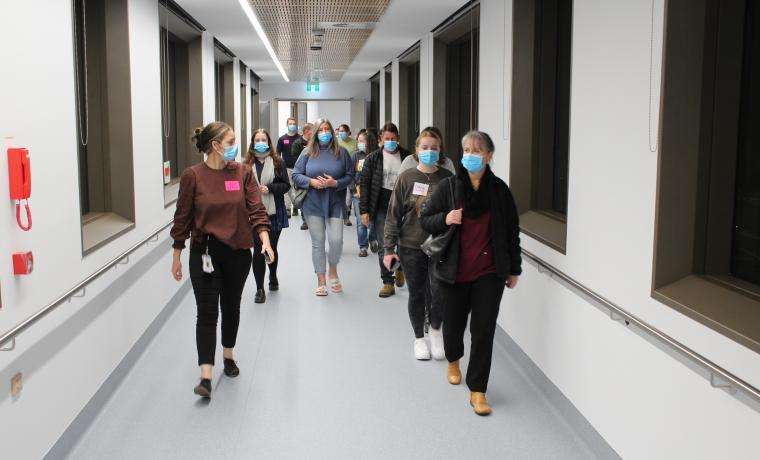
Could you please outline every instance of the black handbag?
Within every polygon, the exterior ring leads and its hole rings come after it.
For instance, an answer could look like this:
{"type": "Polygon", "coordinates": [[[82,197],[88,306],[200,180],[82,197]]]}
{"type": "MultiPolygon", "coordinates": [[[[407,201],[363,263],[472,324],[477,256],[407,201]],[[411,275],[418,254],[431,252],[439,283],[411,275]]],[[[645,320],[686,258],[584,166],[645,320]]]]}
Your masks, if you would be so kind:
{"type": "MultiPolygon", "coordinates": [[[[445,232],[439,235],[430,235],[420,247],[421,249],[432,261],[437,263],[450,245],[457,226],[451,225],[445,232]]],[[[454,185],[454,180],[450,180],[450,185],[451,201],[455,206],[454,185]]]]}
{"type": "MultiPolygon", "coordinates": [[[[294,209],[302,209],[303,204],[307,196],[308,192],[308,188],[304,189],[298,187],[292,184],[293,191],[292,200],[294,209]]],[[[306,164],[308,164],[308,152],[307,157],[306,164]]],[[[303,155],[306,149],[300,154],[303,155]]],[[[304,169],[305,171],[306,166],[305,164],[304,169]]]]}

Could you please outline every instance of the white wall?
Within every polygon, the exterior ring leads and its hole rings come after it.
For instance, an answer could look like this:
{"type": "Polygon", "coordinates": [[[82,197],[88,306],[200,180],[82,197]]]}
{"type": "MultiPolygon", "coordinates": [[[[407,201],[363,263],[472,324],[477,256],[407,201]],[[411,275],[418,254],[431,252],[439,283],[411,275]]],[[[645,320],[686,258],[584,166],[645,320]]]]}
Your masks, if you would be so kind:
{"type": "MultiPolygon", "coordinates": [[[[650,36],[650,0],[574,1],[574,9],[567,256],[523,235],[523,246],[587,286],[753,384],[760,385],[760,361],[757,354],[650,298],[658,153],[650,153],[648,140],[650,36]]],[[[723,391],[712,389],[706,380],[675,359],[609,319],[605,315],[527,264],[518,290],[506,293],[499,322],[623,458],[750,458],[757,455],[757,435],[760,431],[760,415],[723,391]]],[[[497,148],[493,167],[499,176],[509,179],[509,142],[505,128],[509,122],[509,81],[503,77],[511,75],[511,0],[481,0],[480,129],[492,134],[497,148]]],[[[663,4],[655,1],[656,44],[661,36],[663,4]]],[[[656,45],[654,62],[661,61],[660,49],[656,45]]]]}
{"type": "Polygon", "coordinates": [[[344,123],[351,125],[351,105],[350,101],[319,101],[318,106],[318,113],[317,118],[325,118],[331,121],[334,127],[344,123]]]}
{"type": "Polygon", "coordinates": [[[285,134],[287,130],[287,119],[290,118],[291,111],[290,108],[290,101],[279,101],[278,99],[277,105],[278,109],[277,116],[278,124],[277,122],[278,131],[275,133],[270,133],[273,137],[277,138],[283,134],[285,134]]]}
{"type": "Polygon", "coordinates": [[[420,91],[420,127],[429,126],[433,124],[433,98],[434,78],[433,67],[434,45],[434,35],[431,33],[426,33],[420,40],[420,82],[421,86],[420,91]]]}
{"type": "MultiPolygon", "coordinates": [[[[0,311],[0,330],[7,331],[172,219],[174,207],[164,208],[162,170],[158,3],[154,0],[128,0],[129,24],[134,175],[135,228],[86,256],[82,256],[77,157],[75,90],[70,3],[32,0],[5,7],[7,14],[0,15],[0,42],[17,44],[15,48],[0,46],[0,58],[7,68],[0,76],[0,136],[13,136],[15,145],[29,147],[32,156],[33,188],[31,203],[35,227],[26,234],[17,229],[9,200],[0,221],[0,289],[3,307],[0,311]],[[34,274],[24,277],[12,276],[10,252],[24,249],[35,252],[34,274]],[[46,40],[40,40],[37,31],[45,30],[46,40]]],[[[155,246],[142,247],[130,258],[129,265],[113,269],[88,286],[85,297],[65,304],[20,335],[14,352],[0,352],[0,444],[3,458],[13,459],[42,458],[181,285],[169,278],[170,252],[166,230],[159,236],[167,254],[146,272],[112,304],[93,313],[91,301],[155,246]],[[10,399],[8,379],[17,372],[23,373],[24,389],[18,399],[10,399]]],[[[213,36],[203,33],[204,47],[203,69],[204,121],[214,119],[213,36]]],[[[0,189],[7,190],[7,172],[5,167],[0,168],[0,189]]]]}
{"type": "Polygon", "coordinates": [[[394,57],[391,67],[391,102],[392,100],[391,109],[391,121],[398,126],[400,125],[400,68],[399,60],[394,57]]]}

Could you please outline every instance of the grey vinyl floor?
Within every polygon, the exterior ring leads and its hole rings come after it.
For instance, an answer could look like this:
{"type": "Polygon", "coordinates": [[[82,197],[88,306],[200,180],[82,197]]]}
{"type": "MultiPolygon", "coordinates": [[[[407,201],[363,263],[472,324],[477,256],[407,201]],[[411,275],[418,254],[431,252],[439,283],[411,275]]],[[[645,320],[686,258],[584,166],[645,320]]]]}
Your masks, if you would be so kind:
{"type": "MultiPolygon", "coordinates": [[[[524,357],[510,355],[508,347],[496,346],[488,396],[495,412],[489,417],[477,417],[469,407],[467,386],[450,386],[445,379],[446,362],[413,360],[413,336],[408,317],[406,287],[389,299],[378,299],[379,277],[377,257],[358,258],[354,227],[345,229],[345,245],[340,269],[346,293],[316,299],[308,233],[297,230],[301,219],[294,219],[281,240],[280,291],[269,295],[267,304],[253,304],[254,287],[252,275],[244,293],[236,355],[242,374],[236,379],[223,377],[220,366],[215,369],[211,401],[200,400],[191,392],[198,375],[194,340],[195,302],[190,292],[163,327],[68,456],[74,459],[360,459],[433,459],[581,459],[606,457],[554,403],[540,382],[535,382],[515,364],[524,357]]],[[[217,348],[217,360],[221,363],[221,349],[217,348]]]]}

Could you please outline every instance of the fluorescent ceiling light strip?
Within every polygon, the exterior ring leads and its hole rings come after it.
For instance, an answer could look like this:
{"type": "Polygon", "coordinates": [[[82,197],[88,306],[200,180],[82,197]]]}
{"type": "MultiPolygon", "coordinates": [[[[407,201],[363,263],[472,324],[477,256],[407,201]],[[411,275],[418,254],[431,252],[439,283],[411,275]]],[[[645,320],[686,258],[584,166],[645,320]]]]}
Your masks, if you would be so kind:
{"type": "Polygon", "coordinates": [[[277,57],[271,44],[256,15],[249,4],[248,0],[238,0],[238,1],[258,35],[264,44],[267,51],[274,62],[277,68],[286,82],[290,82],[290,81],[282,65],[277,57]]]}

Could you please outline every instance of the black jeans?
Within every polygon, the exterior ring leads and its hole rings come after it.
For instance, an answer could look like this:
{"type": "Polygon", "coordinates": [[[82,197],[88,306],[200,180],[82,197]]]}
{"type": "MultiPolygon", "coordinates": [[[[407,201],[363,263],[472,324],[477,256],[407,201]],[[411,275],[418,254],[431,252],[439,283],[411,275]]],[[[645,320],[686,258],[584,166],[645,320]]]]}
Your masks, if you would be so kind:
{"type": "Polygon", "coordinates": [[[384,260],[385,251],[384,250],[384,231],[387,212],[385,209],[376,213],[371,220],[371,225],[373,226],[375,234],[380,244],[380,249],[378,253],[382,284],[394,284],[394,273],[389,270],[385,267],[384,260]]]}
{"type": "MultiPolygon", "coordinates": [[[[257,289],[264,289],[264,280],[266,268],[267,265],[263,254],[262,253],[262,243],[258,235],[254,235],[254,246],[252,262],[252,267],[257,289]]],[[[270,239],[270,243],[275,255],[275,261],[269,266],[270,278],[270,282],[277,282],[277,270],[279,259],[279,254],[277,248],[279,238],[281,234],[281,230],[269,233],[270,239]]]]}
{"type": "Polygon", "coordinates": [[[416,338],[424,338],[425,313],[428,311],[432,329],[437,329],[441,328],[442,318],[439,290],[437,284],[431,283],[429,266],[430,262],[428,256],[418,249],[400,247],[399,254],[408,285],[409,294],[408,305],[408,311],[413,330],[416,338]]]}
{"type": "Polygon", "coordinates": [[[222,347],[231,348],[235,346],[240,316],[241,295],[250,270],[251,258],[251,251],[247,249],[235,250],[211,237],[208,243],[209,251],[214,268],[213,273],[205,273],[202,268],[202,255],[205,250],[199,247],[192,248],[190,254],[189,271],[197,306],[196,339],[199,365],[214,364],[218,316],[220,303],[222,320],[221,328],[222,334],[222,347]]]}
{"type": "Polygon", "coordinates": [[[450,285],[436,280],[443,300],[443,332],[445,353],[448,361],[453,362],[463,357],[465,348],[463,340],[469,314],[471,313],[470,325],[471,341],[470,359],[466,375],[466,382],[471,391],[486,393],[492,358],[493,342],[500,303],[506,282],[494,273],[482,277],[473,282],[450,285]]]}

